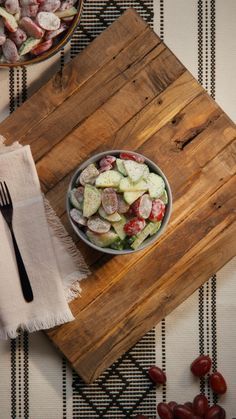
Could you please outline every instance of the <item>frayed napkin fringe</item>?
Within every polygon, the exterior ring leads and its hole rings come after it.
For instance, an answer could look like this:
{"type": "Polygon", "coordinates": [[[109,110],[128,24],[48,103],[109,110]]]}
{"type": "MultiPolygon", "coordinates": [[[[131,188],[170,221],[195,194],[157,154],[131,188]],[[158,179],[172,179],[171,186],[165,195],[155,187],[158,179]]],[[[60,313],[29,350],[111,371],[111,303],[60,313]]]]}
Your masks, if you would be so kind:
{"type": "Polygon", "coordinates": [[[51,206],[48,200],[44,197],[44,203],[46,215],[47,220],[52,229],[54,230],[56,235],[64,245],[66,250],[70,255],[74,263],[78,270],[73,273],[63,280],[66,282],[65,287],[66,298],[68,302],[69,302],[76,298],[80,295],[81,289],[79,283],[79,281],[87,277],[90,273],[90,272],[82,255],[78,250],[75,244],[72,239],[68,234],[66,230],[62,224],[59,218],[51,206]]]}
{"type": "Polygon", "coordinates": [[[19,334],[19,330],[31,332],[36,332],[36,331],[48,329],[74,320],[74,317],[69,309],[68,311],[56,315],[52,314],[43,319],[33,319],[24,324],[25,323],[18,325],[9,327],[9,326],[2,329],[0,327],[0,339],[4,339],[4,340],[17,338],[19,334]]]}
{"type": "Polygon", "coordinates": [[[82,276],[81,275],[81,273],[77,271],[74,272],[64,279],[64,280],[68,285],[64,288],[65,294],[66,299],[68,303],[69,303],[79,296],[81,296],[81,292],[80,281],[82,279],[81,277],[78,281],[78,277],[82,276]]]}

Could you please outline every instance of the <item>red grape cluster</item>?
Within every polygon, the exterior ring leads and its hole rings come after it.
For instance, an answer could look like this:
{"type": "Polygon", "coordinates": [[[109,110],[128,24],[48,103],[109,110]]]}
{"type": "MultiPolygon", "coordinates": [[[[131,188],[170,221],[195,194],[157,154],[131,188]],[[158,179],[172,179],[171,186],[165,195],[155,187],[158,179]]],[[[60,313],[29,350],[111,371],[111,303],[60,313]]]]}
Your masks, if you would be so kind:
{"type": "MultiPolygon", "coordinates": [[[[161,419],[225,419],[226,415],[225,411],[221,406],[217,404],[210,406],[205,395],[199,394],[194,397],[193,402],[187,402],[183,404],[179,404],[175,401],[171,401],[167,403],[162,402],[157,405],[157,412],[160,418],[161,419]]],[[[193,361],[190,367],[192,373],[197,377],[203,377],[210,372],[212,363],[210,357],[205,355],[201,355],[193,361]]],[[[219,372],[213,372],[208,379],[213,392],[219,395],[224,394],[227,390],[227,385],[223,375],[219,372]]],[[[163,370],[156,366],[151,366],[148,371],[148,375],[153,382],[158,385],[166,383],[166,375],[163,370]]],[[[147,416],[139,414],[134,419],[148,419],[147,416]]]]}

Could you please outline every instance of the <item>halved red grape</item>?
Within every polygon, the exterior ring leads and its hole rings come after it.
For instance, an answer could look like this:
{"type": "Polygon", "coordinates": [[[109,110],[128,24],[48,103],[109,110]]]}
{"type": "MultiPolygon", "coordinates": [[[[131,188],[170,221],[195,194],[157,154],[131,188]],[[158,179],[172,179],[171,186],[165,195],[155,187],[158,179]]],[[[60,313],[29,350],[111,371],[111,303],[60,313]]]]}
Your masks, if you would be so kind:
{"type": "Polygon", "coordinates": [[[149,216],[150,221],[151,221],[155,222],[160,221],[163,219],[165,212],[165,204],[159,199],[154,199],[152,202],[152,207],[151,212],[149,216]]]}
{"type": "Polygon", "coordinates": [[[94,215],[94,216],[89,217],[87,224],[88,228],[92,231],[99,234],[106,233],[110,230],[111,224],[107,221],[103,219],[98,216],[94,215]]]}
{"type": "Polygon", "coordinates": [[[137,217],[130,220],[124,225],[124,229],[125,233],[129,236],[133,236],[137,234],[141,231],[142,231],[146,224],[145,220],[137,217]]]}
{"type": "Polygon", "coordinates": [[[112,214],[118,210],[118,200],[116,192],[113,188],[105,188],[102,192],[102,205],[105,212],[110,215],[111,214],[112,214]]]}
{"type": "Polygon", "coordinates": [[[139,163],[144,163],[145,161],[144,157],[136,155],[136,154],[131,153],[127,152],[128,153],[125,152],[121,153],[120,154],[120,158],[124,160],[133,160],[139,163]]]}

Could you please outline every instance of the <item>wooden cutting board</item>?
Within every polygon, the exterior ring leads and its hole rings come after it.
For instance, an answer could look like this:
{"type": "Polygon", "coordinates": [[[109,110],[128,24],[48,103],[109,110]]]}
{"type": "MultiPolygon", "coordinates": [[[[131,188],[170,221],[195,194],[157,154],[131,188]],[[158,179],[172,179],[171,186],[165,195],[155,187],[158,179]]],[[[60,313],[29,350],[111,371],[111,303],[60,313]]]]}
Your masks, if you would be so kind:
{"type": "Polygon", "coordinates": [[[93,274],[83,282],[83,295],[70,305],[77,320],[48,332],[50,338],[86,382],[91,382],[144,334],[190,295],[214,273],[236,254],[236,151],[235,128],[232,122],[160,39],[134,11],[130,9],[95,40],[79,55],[0,125],[0,133],[8,138],[9,143],[18,138],[22,144],[30,144],[32,149],[43,190],[90,265],[93,274]],[[94,251],[79,241],[70,228],[65,211],[65,195],[72,173],[82,161],[97,152],[116,148],[137,150],[155,161],[167,175],[173,192],[174,206],[170,224],[165,233],[152,247],[132,255],[112,257],[94,251]]]}

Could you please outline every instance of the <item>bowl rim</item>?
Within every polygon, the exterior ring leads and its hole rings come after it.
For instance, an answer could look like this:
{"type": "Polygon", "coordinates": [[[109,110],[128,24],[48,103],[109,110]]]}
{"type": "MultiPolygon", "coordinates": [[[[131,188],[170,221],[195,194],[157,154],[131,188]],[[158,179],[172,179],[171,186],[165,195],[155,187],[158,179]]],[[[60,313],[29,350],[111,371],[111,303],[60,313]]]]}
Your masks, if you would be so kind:
{"type": "Polygon", "coordinates": [[[163,233],[167,226],[172,212],[173,201],[171,188],[168,179],[158,165],[144,155],[139,153],[135,151],[120,149],[113,150],[108,150],[95,154],[87,159],[82,163],[78,167],[74,172],[72,176],[67,190],[66,197],[66,210],[69,221],[74,231],[81,240],[94,249],[103,253],[114,255],[119,255],[130,254],[135,253],[144,249],[148,247],[154,243],[163,233]],[[156,174],[160,174],[164,179],[168,196],[168,203],[167,210],[164,217],[163,222],[159,230],[151,237],[146,239],[143,244],[137,249],[129,249],[119,250],[108,248],[109,247],[103,248],[98,246],[94,244],[87,239],[85,234],[80,228],[75,225],[70,216],[69,212],[72,206],[71,207],[69,196],[73,185],[78,175],[87,165],[97,161],[106,155],[116,155],[121,153],[132,153],[136,155],[141,156],[145,158],[145,163],[147,163],[150,168],[154,168],[156,174]]]}
{"type": "Polygon", "coordinates": [[[50,58],[60,51],[69,41],[73,35],[74,32],[80,21],[81,16],[82,14],[84,3],[85,0],[78,0],[78,4],[77,8],[78,12],[75,16],[75,18],[72,24],[68,28],[64,37],[62,37],[61,41],[57,44],[44,53],[31,59],[26,60],[21,62],[21,61],[14,63],[0,63],[0,69],[3,68],[10,68],[21,67],[23,68],[27,66],[35,64],[41,62],[50,58]]]}

